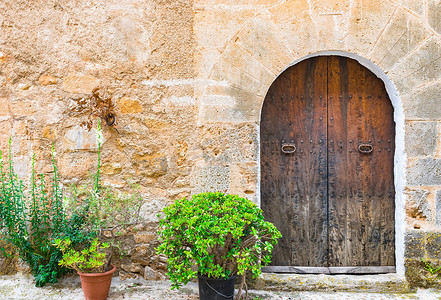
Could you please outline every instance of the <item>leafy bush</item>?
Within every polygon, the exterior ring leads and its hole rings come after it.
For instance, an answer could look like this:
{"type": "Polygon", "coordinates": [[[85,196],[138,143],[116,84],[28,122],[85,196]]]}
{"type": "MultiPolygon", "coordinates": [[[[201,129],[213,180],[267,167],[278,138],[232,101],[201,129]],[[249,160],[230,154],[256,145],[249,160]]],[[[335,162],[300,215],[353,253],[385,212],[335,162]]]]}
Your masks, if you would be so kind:
{"type": "Polygon", "coordinates": [[[59,265],[75,270],[79,272],[88,273],[103,273],[108,265],[109,259],[107,250],[111,245],[107,243],[100,243],[96,237],[92,242],[89,247],[86,247],[81,250],[76,250],[73,246],[71,241],[68,237],[64,239],[55,239],[55,246],[61,250],[63,254],[63,258],[60,260],[59,265]]]}
{"type": "Polygon", "coordinates": [[[35,172],[35,156],[33,157],[32,172],[30,183],[30,191],[26,191],[23,182],[19,180],[13,166],[10,139],[9,144],[9,154],[6,169],[3,160],[2,152],[0,150],[0,232],[4,238],[15,250],[21,259],[28,264],[35,278],[36,286],[43,286],[47,283],[55,283],[63,275],[70,271],[66,268],[58,265],[63,253],[53,245],[53,240],[62,236],[69,237],[73,244],[79,244],[87,242],[96,234],[92,232],[86,232],[82,229],[87,213],[85,209],[76,210],[69,219],[66,215],[62,205],[63,196],[58,177],[58,171],[55,160],[55,154],[52,150],[53,175],[51,187],[48,191],[44,175],[37,176],[35,172]]]}
{"type": "Polygon", "coordinates": [[[248,199],[216,192],[217,193],[203,193],[196,195],[189,199],[185,198],[177,201],[163,210],[164,215],[160,220],[160,229],[159,236],[161,243],[157,250],[158,254],[164,254],[167,258],[169,275],[172,282],[172,288],[178,288],[199,274],[205,276],[213,278],[227,278],[236,274],[242,275],[244,280],[246,271],[250,270],[255,278],[261,274],[261,265],[269,264],[272,250],[281,234],[273,224],[265,221],[261,210],[248,199]],[[197,265],[197,270],[192,266],[197,265]]]}
{"type": "MultiPolygon", "coordinates": [[[[140,221],[139,213],[144,200],[138,192],[132,193],[117,193],[102,185],[100,174],[101,160],[101,130],[99,122],[98,127],[98,143],[97,168],[96,172],[92,177],[92,184],[80,188],[72,187],[71,193],[64,193],[59,183],[58,170],[56,165],[54,148],[52,151],[52,161],[53,169],[51,186],[48,190],[44,175],[37,176],[35,170],[35,156],[33,157],[32,174],[28,190],[14,172],[10,138],[8,162],[5,168],[0,150],[0,236],[15,249],[21,259],[29,265],[35,278],[36,286],[43,286],[47,283],[55,283],[63,275],[71,271],[64,265],[58,265],[62,257],[62,252],[54,243],[55,239],[69,240],[71,248],[89,247],[91,241],[104,231],[110,232],[112,239],[119,230],[140,221]]],[[[5,252],[1,245],[0,252],[5,252]]]]}

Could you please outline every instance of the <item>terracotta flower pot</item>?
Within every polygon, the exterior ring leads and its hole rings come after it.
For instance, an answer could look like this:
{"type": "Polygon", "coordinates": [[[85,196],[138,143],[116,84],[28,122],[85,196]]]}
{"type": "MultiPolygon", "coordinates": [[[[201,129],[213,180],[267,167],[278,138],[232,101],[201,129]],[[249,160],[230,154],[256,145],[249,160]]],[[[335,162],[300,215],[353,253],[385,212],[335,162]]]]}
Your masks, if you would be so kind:
{"type": "Polygon", "coordinates": [[[107,298],[110,287],[113,274],[117,268],[113,265],[111,265],[112,269],[109,271],[102,273],[87,273],[77,272],[80,276],[82,285],[83,292],[86,300],[103,300],[107,298]]]}

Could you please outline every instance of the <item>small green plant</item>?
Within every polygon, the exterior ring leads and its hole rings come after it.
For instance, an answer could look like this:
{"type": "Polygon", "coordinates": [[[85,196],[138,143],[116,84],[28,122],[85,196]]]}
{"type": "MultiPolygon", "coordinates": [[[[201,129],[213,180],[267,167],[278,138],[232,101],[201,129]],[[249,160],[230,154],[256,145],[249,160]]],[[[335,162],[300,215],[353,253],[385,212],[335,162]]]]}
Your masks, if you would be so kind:
{"type": "Polygon", "coordinates": [[[83,243],[91,239],[94,234],[93,232],[86,232],[82,230],[86,215],[85,211],[79,210],[75,211],[70,218],[67,217],[62,203],[63,194],[59,182],[54,149],[52,149],[52,163],[53,167],[51,188],[48,190],[44,175],[37,176],[35,169],[35,155],[32,162],[32,171],[28,193],[22,181],[18,177],[14,170],[10,138],[9,143],[9,154],[6,168],[3,159],[2,153],[0,150],[0,233],[8,245],[12,246],[19,257],[29,265],[35,279],[36,286],[43,286],[47,283],[55,283],[63,275],[70,271],[57,264],[62,256],[62,252],[53,245],[53,239],[63,236],[69,237],[74,245],[83,243]]]}
{"type": "Polygon", "coordinates": [[[97,238],[93,239],[90,246],[78,251],[73,247],[72,242],[69,238],[55,239],[55,246],[62,251],[63,255],[62,259],[59,261],[59,265],[65,267],[76,270],[76,271],[86,273],[103,273],[108,266],[110,258],[109,256],[108,249],[111,246],[107,243],[100,243],[97,238]]]}
{"type": "Polygon", "coordinates": [[[423,268],[431,274],[436,276],[439,278],[441,278],[441,266],[436,266],[432,264],[432,263],[428,261],[423,258],[421,258],[421,261],[424,263],[425,267],[423,268]]]}
{"type": "Polygon", "coordinates": [[[179,200],[164,209],[160,224],[159,236],[161,243],[157,248],[157,252],[166,256],[168,264],[168,274],[172,283],[172,288],[178,288],[193,278],[198,274],[213,278],[227,278],[236,274],[242,275],[242,284],[239,292],[240,296],[245,280],[245,274],[247,270],[251,271],[254,278],[261,274],[261,266],[270,263],[272,249],[282,235],[273,224],[265,221],[261,210],[248,199],[217,192],[215,193],[203,193],[179,200]]]}

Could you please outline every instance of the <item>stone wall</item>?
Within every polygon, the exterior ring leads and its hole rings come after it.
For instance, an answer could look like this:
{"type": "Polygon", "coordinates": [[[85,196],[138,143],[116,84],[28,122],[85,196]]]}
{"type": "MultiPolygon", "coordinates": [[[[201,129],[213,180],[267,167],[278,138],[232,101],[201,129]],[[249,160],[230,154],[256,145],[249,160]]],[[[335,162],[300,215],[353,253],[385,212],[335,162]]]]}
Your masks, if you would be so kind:
{"type": "MultiPolygon", "coordinates": [[[[267,90],[278,74],[306,56],[326,51],[337,51],[365,59],[380,69],[394,87],[396,121],[402,119],[403,147],[397,148],[396,161],[404,163],[397,175],[403,183],[397,184],[397,201],[402,207],[397,206],[397,247],[402,247],[410,270],[410,259],[418,258],[408,250],[417,243],[424,248],[428,240],[420,237],[435,234],[441,230],[441,109],[439,98],[441,91],[441,3],[437,0],[241,0],[174,0],[77,1],[51,0],[42,2],[5,0],[0,3],[0,147],[5,149],[8,137],[12,135],[17,170],[22,177],[28,176],[32,152],[37,154],[39,172],[50,172],[49,149],[54,142],[64,185],[81,182],[95,166],[96,152],[95,132],[86,130],[81,124],[88,119],[88,113],[81,110],[80,98],[99,86],[111,93],[115,104],[116,128],[104,127],[103,176],[108,185],[124,190],[130,181],[138,183],[147,202],[143,210],[146,220],[154,222],[158,211],[176,198],[207,190],[220,190],[245,196],[259,204],[259,130],[260,110],[267,90]]],[[[398,269],[403,269],[405,260],[398,251],[398,269]]]]}

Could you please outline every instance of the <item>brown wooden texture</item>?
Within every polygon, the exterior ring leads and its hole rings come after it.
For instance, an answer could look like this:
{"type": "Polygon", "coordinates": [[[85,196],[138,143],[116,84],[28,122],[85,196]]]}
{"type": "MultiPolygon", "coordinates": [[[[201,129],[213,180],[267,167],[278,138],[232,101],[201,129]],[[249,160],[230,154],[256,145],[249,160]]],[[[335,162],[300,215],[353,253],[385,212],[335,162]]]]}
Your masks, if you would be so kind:
{"type": "Polygon", "coordinates": [[[328,182],[329,204],[329,266],[389,266],[394,264],[394,188],[393,173],[394,135],[393,108],[386,92],[383,82],[371,72],[354,60],[336,56],[328,58],[328,182]],[[365,144],[370,153],[363,153],[358,150],[360,144],[365,144]]]}
{"type": "Polygon", "coordinates": [[[281,74],[271,87],[266,97],[263,108],[261,123],[261,141],[262,207],[266,217],[274,223],[280,230],[283,236],[276,247],[273,257],[273,265],[291,265],[320,266],[327,263],[327,203],[326,198],[327,186],[326,169],[327,165],[326,144],[326,93],[327,85],[326,72],[326,57],[308,60],[300,63],[281,74]],[[296,146],[296,152],[289,154],[282,152],[282,146],[287,143],[296,146]]]}
{"type": "Polygon", "coordinates": [[[261,180],[262,208],[267,219],[274,223],[281,231],[283,236],[274,252],[272,266],[340,267],[345,266],[394,266],[394,190],[393,173],[394,133],[393,110],[382,81],[356,61],[344,57],[330,56],[311,58],[301,62],[282,73],[269,89],[262,109],[261,128],[261,180]],[[285,144],[284,150],[296,151],[292,153],[283,153],[282,148],[285,144]]]}

